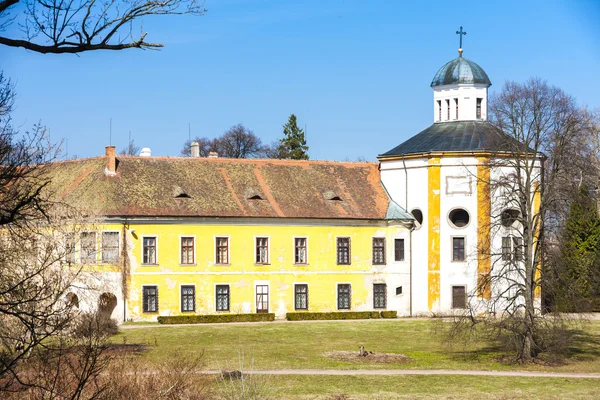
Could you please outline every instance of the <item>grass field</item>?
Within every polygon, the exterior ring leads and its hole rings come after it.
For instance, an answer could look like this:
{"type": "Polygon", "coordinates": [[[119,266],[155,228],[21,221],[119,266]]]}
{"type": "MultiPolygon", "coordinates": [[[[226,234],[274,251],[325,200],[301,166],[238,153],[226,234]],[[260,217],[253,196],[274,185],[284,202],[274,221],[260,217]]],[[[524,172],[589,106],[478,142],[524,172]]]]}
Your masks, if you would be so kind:
{"type": "MultiPolygon", "coordinates": [[[[112,339],[115,344],[143,344],[148,348],[138,355],[149,367],[166,359],[183,355],[193,357],[204,353],[203,360],[205,369],[240,369],[240,354],[244,359],[243,369],[445,369],[468,370],[510,370],[600,373],[600,321],[589,322],[577,327],[578,333],[568,356],[560,365],[534,365],[524,366],[501,361],[505,355],[485,343],[468,347],[444,345],[439,320],[393,320],[389,321],[353,321],[181,326],[141,326],[134,329],[124,329],[112,339]],[[330,352],[357,352],[360,345],[376,354],[387,353],[409,356],[409,362],[373,363],[371,356],[352,360],[341,360],[330,352]]],[[[600,398],[600,379],[461,376],[271,376],[259,378],[269,380],[275,398],[302,399],[346,399],[447,398],[518,399],[529,398],[557,399],[564,398],[587,399],[600,398]]]]}

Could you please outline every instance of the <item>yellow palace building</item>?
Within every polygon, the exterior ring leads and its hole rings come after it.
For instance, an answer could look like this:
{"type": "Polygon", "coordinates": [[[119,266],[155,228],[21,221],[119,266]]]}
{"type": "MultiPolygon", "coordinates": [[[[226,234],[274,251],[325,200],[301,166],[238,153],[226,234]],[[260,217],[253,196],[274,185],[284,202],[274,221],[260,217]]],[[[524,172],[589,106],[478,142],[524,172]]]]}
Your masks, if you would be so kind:
{"type": "Polygon", "coordinates": [[[152,157],[148,151],[139,156],[116,156],[114,146],[106,147],[105,156],[53,163],[53,190],[59,199],[101,219],[96,228],[81,233],[76,245],[76,262],[92,266],[90,275],[97,283],[95,291],[73,290],[83,308],[94,309],[100,298],[118,320],[155,320],[159,316],[270,312],[280,319],[292,311],[344,311],[393,310],[404,316],[449,312],[466,307],[469,294],[484,302],[491,293],[475,291],[490,270],[492,263],[477,252],[482,242],[506,250],[502,235],[492,238],[488,229],[495,205],[485,181],[491,172],[485,165],[497,152],[502,134],[487,123],[487,93],[491,82],[482,67],[460,56],[444,65],[432,80],[434,124],[378,158],[379,162],[343,162],[254,159],[201,158],[193,147],[191,157],[152,157]]]}

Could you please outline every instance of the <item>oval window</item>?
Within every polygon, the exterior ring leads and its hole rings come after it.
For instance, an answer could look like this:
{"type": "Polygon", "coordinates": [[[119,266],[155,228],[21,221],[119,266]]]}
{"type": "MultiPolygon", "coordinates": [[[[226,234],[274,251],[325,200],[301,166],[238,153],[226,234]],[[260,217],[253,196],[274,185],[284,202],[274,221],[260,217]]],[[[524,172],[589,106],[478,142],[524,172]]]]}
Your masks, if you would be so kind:
{"type": "Polygon", "coordinates": [[[467,226],[469,223],[470,218],[468,213],[465,209],[459,208],[450,211],[449,216],[450,221],[455,227],[460,228],[467,226]]]}
{"type": "Polygon", "coordinates": [[[515,222],[518,221],[520,214],[519,210],[513,209],[507,209],[502,212],[501,217],[501,222],[504,227],[510,227],[514,226],[515,222]]]}
{"type": "Polygon", "coordinates": [[[417,209],[413,209],[411,212],[411,213],[420,226],[423,222],[423,214],[421,210],[417,209]]]}

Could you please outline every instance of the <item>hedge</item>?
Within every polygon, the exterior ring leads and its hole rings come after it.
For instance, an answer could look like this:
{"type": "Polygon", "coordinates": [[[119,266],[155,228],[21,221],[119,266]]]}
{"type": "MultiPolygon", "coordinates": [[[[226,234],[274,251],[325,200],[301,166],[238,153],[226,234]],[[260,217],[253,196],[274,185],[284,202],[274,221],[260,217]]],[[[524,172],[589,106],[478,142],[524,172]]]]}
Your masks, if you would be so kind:
{"type": "Polygon", "coordinates": [[[397,311],[381,311],[381,317],[384,318],[397,318],[397,311]]]}
{"type": "Polygon", "coordinates": [[[288,312],[286,315],[286,319],[290,321],[309,320],[339,320],[362,319],[377,319],[381,317],[380,312],[374,311],[361,311],[357,312],[288,312]]]}
{"type": "Polygon", "coordinates": [[[191,315],[169,316],[159,316],[157,319],[160,324],[191,324],[214,323],[245,322],[253,322],[274,321],[275,317],[275,313],[257,313],[255,314],[225,314],[203,315],[191,315]]]}

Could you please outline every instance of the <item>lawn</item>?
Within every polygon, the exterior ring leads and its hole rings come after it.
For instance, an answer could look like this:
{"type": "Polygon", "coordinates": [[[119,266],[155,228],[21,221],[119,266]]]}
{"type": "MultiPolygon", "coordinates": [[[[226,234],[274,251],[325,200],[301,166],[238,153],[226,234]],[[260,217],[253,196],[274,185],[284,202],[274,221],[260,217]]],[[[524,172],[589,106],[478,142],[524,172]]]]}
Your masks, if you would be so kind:
{"type": "MultiPolygon", "coordinates": [[[[297,323],[274,323],[222,325],[175,326],[142,326],[131,329],[123,329],[119,335],[113,337],[114,343],[143,344],[149,348],[139,356],[153,364],[177,354],[196,355],[204,354],[204,361],[206,369],[239,368],[239,357],[243,355],[245,368],[267,369],[422,369],[531,370],[561,372],[587,372],[600,373],[600,321],[593,321],[578,327],[580,331],[569,355],[561,365],[532,365],[526,367],[499,361],[503,355],[486,343],[465,347],[461,345],[450,346],[444,344],[440,326],[446,323],[436,320],[371,320],[367,321],[348,321],[297,323]],[[399,354],[409,357],[409,362],[373,363],[371,356],[355,360],[342,360],[329,354],[335,352],[358,352],[360,346],[377,354],[386,353],[399,354]]],[[[411,377],[396,377],[400,382],[419,378],[411,377]]],[[[285,380],[292,378],[276,377],[285,380]]]]}

